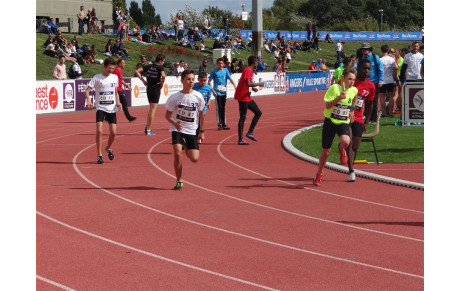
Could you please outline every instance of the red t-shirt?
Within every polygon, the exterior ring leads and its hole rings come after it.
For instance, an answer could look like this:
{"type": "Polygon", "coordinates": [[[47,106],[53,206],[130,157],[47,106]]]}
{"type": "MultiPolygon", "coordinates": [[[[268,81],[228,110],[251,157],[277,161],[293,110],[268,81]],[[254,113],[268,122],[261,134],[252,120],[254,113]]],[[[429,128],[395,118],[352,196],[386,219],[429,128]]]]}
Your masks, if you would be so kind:
{"type": "Polygon", "coordinates": [[[355,122],[362,123],[363,123],[363,112],[365,105],[366,100],[368,101],[372,101],[374,100],[375,92],[375,86],[372,81],[371,82],[368,78],[366,81],[362,81],[358,79],[356,79],[354,85],[358,90],[354,113],[355,122]]]}
{"type": "Polygon", "coordinates": [[[250,102],[252,99],[250,95],[250,88],[247,84],[246,80],[249,79],[252,83],[253,81],[253,72],[252,68],[248,67],[246,67],[243,71],[236,89],[234,98],[238,101],[246,102],[250,102]]]}
{"type": "Polygon", "coordinates": [[[122,91],[122,85],[123,73],[121,69],[119,68],[121,67],[117,67],[113,72],[113,74],[117,75],[118,77],[119,82],[117,83],[119,84],[117,88],[117,91],[122,91]]]}

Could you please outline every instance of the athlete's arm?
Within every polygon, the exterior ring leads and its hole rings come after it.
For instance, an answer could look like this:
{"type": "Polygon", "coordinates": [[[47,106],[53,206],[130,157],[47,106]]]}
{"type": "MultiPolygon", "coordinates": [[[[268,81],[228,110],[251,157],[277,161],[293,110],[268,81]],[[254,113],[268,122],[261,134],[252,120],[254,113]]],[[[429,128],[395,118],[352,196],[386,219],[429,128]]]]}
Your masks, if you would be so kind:
{"type": "Polygon", "coordinates": [[[116,104],[119,110],[121,110],[122,106],[119,98],[118,92],[119,91],[115,90],[116,104]]]}
{"type": "Polygon", "coordinates": [[[143,72],[143,68],[142,67],[140,68],[135,71],[135,75],[142,81],[145,86],[149,85],[148,84],[147,81],[145,81],[141,74],[143,72]]]}
{"type": "Polygon", "coordinates": [[[87,103],[87,107],[90,111],[91,110],[93,109],[93,105],[91,101],[91,99],[89,95],[89,93],[92,89],[92,87],[88,86],[87,87],[85,91],[85,95],[87,103]]]}
{"type": "Polygon", "coordinates": [[[176,121],[173,119],[172,114],[174,112],[170,111],[166,111],[165,116],[166,120],[170,123],[174,125],[179,132],[181,131],[182,127],[181,121],[180,120],[176,121]]]}

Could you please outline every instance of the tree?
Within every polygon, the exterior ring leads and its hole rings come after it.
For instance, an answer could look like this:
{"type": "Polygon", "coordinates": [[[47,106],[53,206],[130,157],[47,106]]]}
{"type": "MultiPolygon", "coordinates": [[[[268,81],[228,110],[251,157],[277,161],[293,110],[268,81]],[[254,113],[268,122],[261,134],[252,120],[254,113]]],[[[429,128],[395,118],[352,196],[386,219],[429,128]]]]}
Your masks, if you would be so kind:
{"type": "Polygon", "coordinates": [[[149,28],[154,25],[155,25],[155,9],[150,0],[143,0],[142,3],[142,9],[143,23],[143,27],[145,28],[149,28]]]}
{"type": "Polygon", "coordinates": [[[208,6],[208,8],[204,9],[202,13],[204,17],[209,16],[210,16],[211,20],[212,27],[217,29],[219,28],[223,28],[223,20],[225,15],[228,14],[229,18],[230,19],[235,18],[230,10],[224,10],[220,9],[216,6],[208,6]]]}
{"type": "Polygon", "coordinates": [[[134,1],[131,1],[129,10],[132,18],[140,27],[143,27],[144,22],[143,21],[142,12],[140,8],[139,7],[138,2],[134,1]]]}

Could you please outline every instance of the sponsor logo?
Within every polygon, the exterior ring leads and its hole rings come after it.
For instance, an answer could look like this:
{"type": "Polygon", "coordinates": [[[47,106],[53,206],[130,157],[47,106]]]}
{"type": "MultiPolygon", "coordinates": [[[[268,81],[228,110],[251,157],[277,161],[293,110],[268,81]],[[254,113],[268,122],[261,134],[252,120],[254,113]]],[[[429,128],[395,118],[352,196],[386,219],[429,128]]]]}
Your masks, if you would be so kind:
{"type": "Polygon", "coordinates": [[[163,87],[163,91],[165,96],[167,96],[169,91],[169,89],[168,84],[165,83],[163,87]]]}
{"type": "Polygon", "coordinates": [[[64,83],[63,86],[63,92],[64,96],[63,105],[63,109],[74,109],[75,107],[75,99],[74,88],[73,83],[64,83]]]}
{"type": "Polygon", "coordinates": [[[135,98],[138,98],[139,96],[139,86],[137,85],[136,84],[133,90],[135,98]]]}
{"type": "Polygon", "coordinates": [[[36,110],[39,111],[51,109],[55,109],[57,107],[58,103],[58,93],[56,88],[55,87],[51,87],[48,92],[48,85],[46,84],[42,87],[40,87],[36,88],[36,110]]]}

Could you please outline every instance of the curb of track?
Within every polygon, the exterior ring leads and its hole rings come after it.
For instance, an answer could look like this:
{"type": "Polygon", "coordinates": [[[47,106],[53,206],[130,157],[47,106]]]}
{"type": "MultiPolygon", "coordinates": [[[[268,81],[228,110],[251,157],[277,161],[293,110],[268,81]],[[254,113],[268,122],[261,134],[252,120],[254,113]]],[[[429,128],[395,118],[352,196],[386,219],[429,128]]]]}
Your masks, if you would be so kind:
{"type": "MultiPolygon", "coordinates": [[[[390,177],[385,176],[367,172],[355,169],[356,176],[376,181],[415,189],[424,191],[424,184],[414,182],[390,177]]],[[[296,136],[304,131],[306,131],[316,127],[323,126],[321,124],[314,125],[299,129],[289,133],[283,139],[282,143],[284,148],[290,153],[294,156],[300,159],[304,160],[313,164],[318,165],[320,160],[307,155],[296,148],[292,144],[292,139],[296,136]]],[[[327,162],[325,167],[329,169],[344,173],[348,173],[348,167],[341,166],[334,163],[327,162]]]]}

